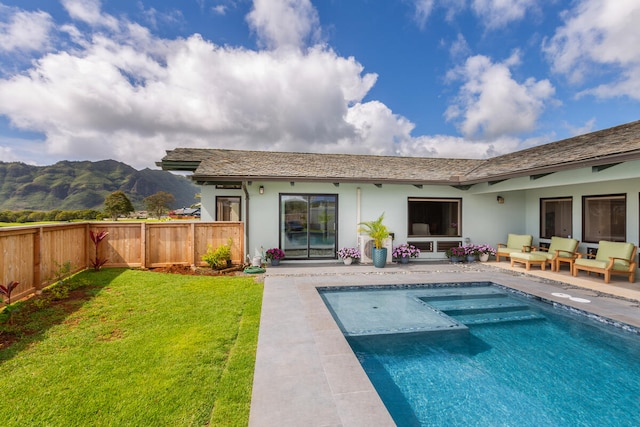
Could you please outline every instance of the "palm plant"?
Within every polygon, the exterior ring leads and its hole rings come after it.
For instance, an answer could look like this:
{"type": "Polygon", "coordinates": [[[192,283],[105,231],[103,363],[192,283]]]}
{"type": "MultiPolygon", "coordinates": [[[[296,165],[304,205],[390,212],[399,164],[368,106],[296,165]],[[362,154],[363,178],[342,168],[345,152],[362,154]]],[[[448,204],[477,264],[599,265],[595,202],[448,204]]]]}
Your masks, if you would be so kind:
{"type": "Polygon", "coordinates": [[[384,212],[383,212],[378,219],[370,221],[361,222],[359,231],[367,234],[373,239],[376,249],[381,249],[383,246],[385,238],[386,239],[391,235],[386,225],[383,224],[384,212]]]}

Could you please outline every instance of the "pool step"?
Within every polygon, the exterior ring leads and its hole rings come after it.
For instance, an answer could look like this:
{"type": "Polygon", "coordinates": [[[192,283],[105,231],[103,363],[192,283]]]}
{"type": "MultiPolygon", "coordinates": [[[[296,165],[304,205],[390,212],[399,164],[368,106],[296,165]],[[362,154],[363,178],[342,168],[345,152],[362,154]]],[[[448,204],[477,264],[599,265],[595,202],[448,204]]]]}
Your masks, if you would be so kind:
{"type": "Polygon", "coordinates": [[[486,293],[468,294],[453,293],[431,296],[420,296],[419,300],[453,318],[464,325],[476,325],[509,322],[539,320],[545,318],[530,310],[528,305],[510,297],[505,293],[486,293]]]}

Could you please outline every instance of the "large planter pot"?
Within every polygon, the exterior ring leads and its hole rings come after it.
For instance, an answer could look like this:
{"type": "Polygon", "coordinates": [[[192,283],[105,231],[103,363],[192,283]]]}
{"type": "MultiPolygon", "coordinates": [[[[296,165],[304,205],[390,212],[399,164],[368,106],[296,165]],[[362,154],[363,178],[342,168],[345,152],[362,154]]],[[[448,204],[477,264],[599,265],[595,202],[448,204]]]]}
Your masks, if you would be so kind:
{"type": "Polygon", "coordinates": [[[467,255],[466,260],[467,258],[467,262],[472,263],[476,261],[476,256],[474,255],[467,255]]]}
{"type": "Polygon", "coordinates": [[[280,259],[271,259],[271,265],[274,266],[278,266],[280,262],[280,259]]]}
{"type": "Polygon", "coordinates": [[[480,254],[479,259],[482,262],[487,262],[489,260],[490,254],[488,253],[482,253],[484,254],[480,254]]]}
{"type": "Polygon", "coordinates": [[[347,265],[351,265],[353,261],[354,260],[350,257],[347,257],[343,259],[344,264],[347,265]]]}
{"type": "Polygon", "coordinates": [[[386,264],[387,254],[387,248],[382,248],[378,249],[374,248],[372,250],[372,258],[374,266],[374,267],[379,268],[384,268],[385,264],[386,264]]]}
{"type": "Polygon", "coordinates": [[[453,254],[450,258],[450,261],[453,263],[457,263],[461,262],[461,260],[459,256],[455,256],[453,254]]]}
{"type": "Polygon", "coordinates": [[[409,262],[409,258],[408,256],[404,256],[399,258],[399,263],[402,264],[408,264],[409,262]]]}

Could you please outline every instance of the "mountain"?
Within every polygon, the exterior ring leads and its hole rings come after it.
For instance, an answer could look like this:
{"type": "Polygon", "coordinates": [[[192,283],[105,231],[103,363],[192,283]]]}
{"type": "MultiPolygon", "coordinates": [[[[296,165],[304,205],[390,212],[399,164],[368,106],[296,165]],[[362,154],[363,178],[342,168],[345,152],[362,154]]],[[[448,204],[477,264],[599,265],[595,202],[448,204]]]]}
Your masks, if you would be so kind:
{"type": "Polygon", "coordinates": [[[50,166],[33,166],[14,162],[10,163],[0,162],[0,210],[29,210],[46,211],[55,209],[66,210],[79,210],[90,209],[103,210],[105,197],[114,191],[121,190],[128,196],[136,209],[144,209],[143,198],[161,191],[173,194],[176,200],[172,208],[187,207],[199,201],[194,197],[201,190],[187,178],[166,171],[146,169],[139,171],[123,163],[113,160],[95,161],[62,161],[50,166]]]}

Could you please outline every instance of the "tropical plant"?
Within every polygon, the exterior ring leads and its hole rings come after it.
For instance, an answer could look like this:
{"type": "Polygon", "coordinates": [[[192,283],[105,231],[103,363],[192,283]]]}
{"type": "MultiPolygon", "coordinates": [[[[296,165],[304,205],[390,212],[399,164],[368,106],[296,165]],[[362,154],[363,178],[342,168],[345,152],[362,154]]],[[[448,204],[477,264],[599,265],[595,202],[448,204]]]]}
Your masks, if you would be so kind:
{"type": "Polygon", "coordinates": [[[392,254],[393,258],[399,258],[408,257],[415,258],[420,255],[420,250],[412,244],[404,243],[394,248],[392,254]]]}
{"type": "Polygon", "coordinates": [[[337,252],[338,257],[342,259],[350,258],[355,259],[360,259],[361,255],[360,251],[356,248],[346,247],[340,248],[337,252]]]}
{"type": "Polygon", "coordinates": [[[384,244],[384,240],[390,236],[390,233],[386,225],[383,224],[384,214],[383,212],[376,220],[362,222],[358,225],[360,225],[359,231],[366,234],[374,240],[375,248],[378,249],[382,248],[384,244]]]}
{"type": "Polygon", "coordinates": [[[108,260],[107,258],[101,259],[99,256],[99,244],[106,238],[109,233],[108,231],[104,230],[97,232],[92,231],[94,230],[89,230],[89,234],[91,239],[94,244],[95,248],[95,258],[90,261],[95,271],[99,271],[100,269],[108,260]]]}
{"type": "Polygon", "coordinates": [[[271,248],[266,251],[266,259],[269,260],[277,260],[281,259],[285,257],[285,252],[278,248],[271,248]]]}
{"type": "Polygon", "coordinates": [[[5,285],[0,285],[0,295],[1,295],[6,299],[5,302],[7,306],[11,304],[11,294],[15,288],[19,285],[19,282],[15,281],[11,281],[5,285]]]}
{"type": "Polygon", "coordinates": [[[220,246],[214,250],[212,246],[208,245],[207,252],[201,257],[209,266],[209,267],[214,269],[219,268],[224,268],[231,259],[231,251],[233,240],[229,237],[227,244],[220,246]]]}

